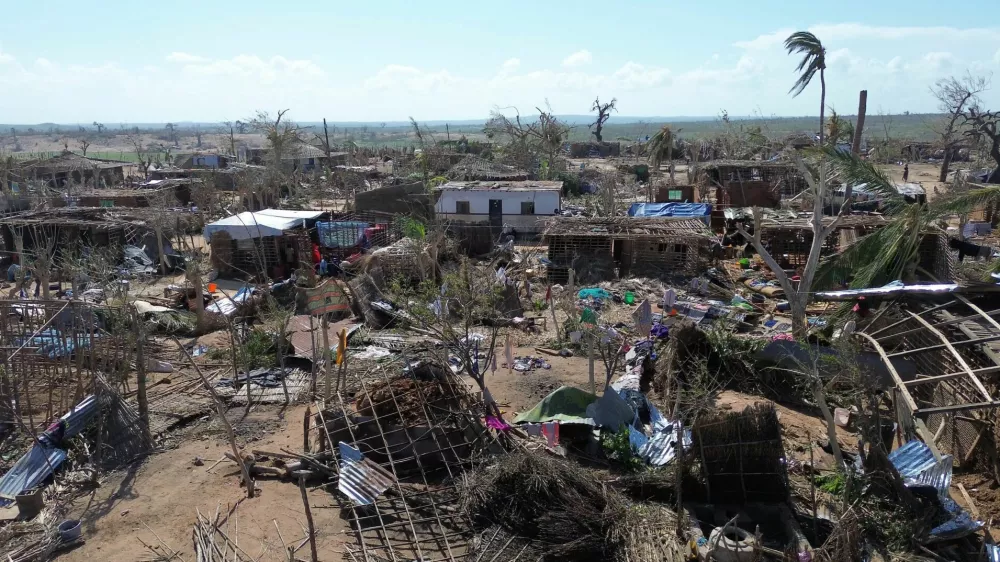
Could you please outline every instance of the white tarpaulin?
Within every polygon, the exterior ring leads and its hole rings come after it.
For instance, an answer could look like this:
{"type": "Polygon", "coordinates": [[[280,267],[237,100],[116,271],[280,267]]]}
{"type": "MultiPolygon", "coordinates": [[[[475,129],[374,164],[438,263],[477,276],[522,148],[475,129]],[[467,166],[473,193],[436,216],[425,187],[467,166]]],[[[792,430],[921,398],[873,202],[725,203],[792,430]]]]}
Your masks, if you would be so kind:
{"type": "Polygon", "coordinates": [[[269,209],[255,212],[245,212],[225,218],[207,225],[203,232],[206,240],[210,240],[213,233],[221,231],[227,232],[233,239],[237,240],[276,236],[281,236],[283,231],[304,226],[305,220],[313,220],[323,215],[322,211],[305,211],[269,209]]]}

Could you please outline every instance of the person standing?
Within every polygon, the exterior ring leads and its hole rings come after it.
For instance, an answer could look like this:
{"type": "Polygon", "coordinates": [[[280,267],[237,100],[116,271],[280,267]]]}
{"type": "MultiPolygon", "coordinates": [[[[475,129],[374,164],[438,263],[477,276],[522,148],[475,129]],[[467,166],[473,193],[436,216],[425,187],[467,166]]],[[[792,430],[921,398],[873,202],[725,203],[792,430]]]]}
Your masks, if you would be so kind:
{"type": "Polygon", "coordinates": [[[908,167],[908,163],[904,165],[902,179],[903,183],[908,181],[908,174],[909,172],[908,167]]]}

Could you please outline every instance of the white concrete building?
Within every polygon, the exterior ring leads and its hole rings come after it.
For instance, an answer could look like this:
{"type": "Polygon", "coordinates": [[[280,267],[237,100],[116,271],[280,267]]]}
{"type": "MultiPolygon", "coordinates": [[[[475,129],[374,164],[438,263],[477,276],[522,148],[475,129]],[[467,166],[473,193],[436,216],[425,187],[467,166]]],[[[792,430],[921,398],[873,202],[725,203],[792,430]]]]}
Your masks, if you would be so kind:
{"type": "Polygon", "coordinates": [[[557,213],[561,207],[561,198],[563,185],[562,181],[481,181],[449,182],[436,188],[438,195],[434,210],[438,218],[455,221],[488,223],[497,226],[507,225],[522,231],[539,231],[543,222],[557,213]]]}

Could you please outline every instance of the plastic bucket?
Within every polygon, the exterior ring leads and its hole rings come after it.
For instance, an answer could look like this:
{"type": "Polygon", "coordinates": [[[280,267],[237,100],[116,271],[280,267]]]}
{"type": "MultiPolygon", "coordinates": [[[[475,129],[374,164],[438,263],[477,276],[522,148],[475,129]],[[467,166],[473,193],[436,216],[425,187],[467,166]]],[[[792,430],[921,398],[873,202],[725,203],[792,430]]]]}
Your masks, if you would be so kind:
{"type": "Polygon", "coordinates": [[[630,292],[626,292],[624,296],[624,302],[629,305],[633,304],[635,300],[635,298],[634,294],[630,292]]]}
{"type": "Polygon", "coordinates": [[[78,520],[67,520],[58,525],[58,532],[61,539],[65,542],[69,542],[78,539],[81,535],[81,522],[78,520]]]}
{"type": "Polygon", "coordinates": [[[217,291],[218,287],[216,283],[208,283],[207,288],[208,292],[213,293],[217,291]]]}

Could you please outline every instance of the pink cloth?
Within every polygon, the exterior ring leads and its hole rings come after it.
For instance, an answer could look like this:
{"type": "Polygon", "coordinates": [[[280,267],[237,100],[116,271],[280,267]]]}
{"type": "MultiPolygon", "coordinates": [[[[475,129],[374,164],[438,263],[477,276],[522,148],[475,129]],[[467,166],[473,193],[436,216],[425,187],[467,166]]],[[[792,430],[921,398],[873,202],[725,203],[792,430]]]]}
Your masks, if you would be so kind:
{"type": "Polygon", "coordinates": [[[511,429],[511,426],[502,420],[494,416],[486,416],[486,424],[489,428],[501,431],[507,431],[511,429]]]}
{"type": "Polygon", "coordinates": [[[546,437],[547,443],[550,448],[559,445],[559,423],[557,422],[542,423],[542,434],[546,437]]]}

